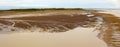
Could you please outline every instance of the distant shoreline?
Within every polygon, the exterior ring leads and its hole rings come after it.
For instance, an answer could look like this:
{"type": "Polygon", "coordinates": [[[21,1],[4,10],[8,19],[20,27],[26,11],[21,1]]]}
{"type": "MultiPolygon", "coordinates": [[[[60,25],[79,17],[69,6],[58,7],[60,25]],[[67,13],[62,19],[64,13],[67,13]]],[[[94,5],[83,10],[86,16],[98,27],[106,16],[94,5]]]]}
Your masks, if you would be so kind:
{"type": "Polygon", "coordinates": [[[0,9],[1,10],[80,10],[84,8],[19,8],[17,9],[0,9]]]}

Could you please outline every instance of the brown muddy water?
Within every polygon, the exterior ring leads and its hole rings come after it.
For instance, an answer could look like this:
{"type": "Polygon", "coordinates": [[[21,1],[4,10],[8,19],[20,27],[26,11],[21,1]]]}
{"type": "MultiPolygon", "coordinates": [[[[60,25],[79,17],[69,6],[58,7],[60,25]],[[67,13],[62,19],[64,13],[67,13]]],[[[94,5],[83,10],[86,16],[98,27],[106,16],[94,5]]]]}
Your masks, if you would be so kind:
{"type": "Polygon", "coordinates": [[[45,33],[31,32],[33,33],[29,32],[16,33],[10,34],[0,34],[0,47],[107,47],[106,43],[98,38],[99,37],[96,37],[99,32],[93,32],[94,28],[85,28],[80,27],[76,28],[72,30],[66,32],[58,33],[49,33],[43,32],[45,33]]]}
{"type": "MultiPolygon", "coordinates": [[[[46,14],[50,16],[43,16],[35,15],[34,17],[34,14],[30,16],[28,15],[23,15],[19,17],[18,15],[10,16],[4,16],[0,17],[0,47],[108,47],[108,44],[106,40],[107,40],[106,38],[110,36],[105,37],[107,36],[104,36],[109,33],[105,30],[106,31],[102,31],[106,28],[105,27],[104,25],[108,25],[103,23],[104,21],[104,19],[100,16],[102,15],[86,14],[88,15],[78,14],[58,14],[52,15],[46,14]]],[[[107,29],[109,28],[107,27],[106,27],[107,29]]]]}

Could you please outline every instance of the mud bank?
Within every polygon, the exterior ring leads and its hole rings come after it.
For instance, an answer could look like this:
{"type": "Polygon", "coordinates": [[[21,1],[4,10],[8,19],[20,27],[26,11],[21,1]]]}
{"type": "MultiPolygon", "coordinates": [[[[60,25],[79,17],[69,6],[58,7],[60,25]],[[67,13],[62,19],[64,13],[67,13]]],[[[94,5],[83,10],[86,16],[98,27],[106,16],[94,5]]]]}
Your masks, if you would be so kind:
{"type": "Polygon", "coordinates": [[[120,34],[120,21],[119,17],[116,16],[111,14],[103,13],[99,13],[96,15],[101,15],[103,17],[104,21],[103,26],[100,30],[101,32],[99,36],[99,37],[105,41],[107,43],[108,47],[120,47],[120,36],[119,38],[120,34]]]}
{"type": "MultiPolygon", "coordinates": [[[[101,32],[103,31],[98,29],[100,29],[104,27],[103,25],[104,21],[104,19],[101,15],[97,14],[92,14],[92,12],[83,11],[85,12],[83,13],[80,12],[82,11],[76,11],[76,9],[74,13],[74,11],[59,11],[58,13],[54,13],[54,15],[52,14],[53,15],[41,16],[37,15],[33,16],[26,16],[14,17],[16,16],[10,17],[6,17],[8,16],[2,17],[0,19],[0,39],[1,43],[0,41],[0,46],[5,47],[27,47],[25,46],[30,47],[107,47],[106,43],[97,37],[98,36],[100,35],[101,38],[102,34],[104,38],[104,36],[101,32]]],[[[56,10],[55,12],[57,12],[56,10]]]]}

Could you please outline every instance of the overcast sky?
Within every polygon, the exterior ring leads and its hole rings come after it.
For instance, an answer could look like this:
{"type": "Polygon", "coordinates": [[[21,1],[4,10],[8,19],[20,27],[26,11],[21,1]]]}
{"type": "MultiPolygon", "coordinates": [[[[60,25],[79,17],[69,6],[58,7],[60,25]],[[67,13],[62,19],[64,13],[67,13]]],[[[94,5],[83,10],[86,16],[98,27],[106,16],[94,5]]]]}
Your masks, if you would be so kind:
{"type": "Polygon", "coordinates": [[[120,6],[119,7],[120,3],[119,5],[120,1],[118,0],[0,0],[0,9],[5,9],[18,8],[119,8],[120,6]]]}

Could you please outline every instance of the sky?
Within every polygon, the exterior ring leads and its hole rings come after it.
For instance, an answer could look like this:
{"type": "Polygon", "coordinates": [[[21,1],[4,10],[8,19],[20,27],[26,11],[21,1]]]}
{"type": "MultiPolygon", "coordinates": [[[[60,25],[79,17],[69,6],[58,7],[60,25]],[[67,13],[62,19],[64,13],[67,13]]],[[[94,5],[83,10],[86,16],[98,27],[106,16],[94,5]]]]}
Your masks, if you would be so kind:
{"type": "Polygon", "coordinates": [[[120,0],[0,0],[0,9],[13,9],[16,8],[14,9],[19,8],[120,8],[120,0]]]}

